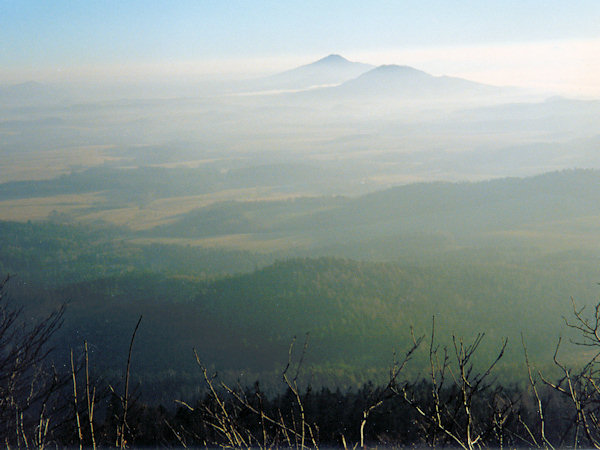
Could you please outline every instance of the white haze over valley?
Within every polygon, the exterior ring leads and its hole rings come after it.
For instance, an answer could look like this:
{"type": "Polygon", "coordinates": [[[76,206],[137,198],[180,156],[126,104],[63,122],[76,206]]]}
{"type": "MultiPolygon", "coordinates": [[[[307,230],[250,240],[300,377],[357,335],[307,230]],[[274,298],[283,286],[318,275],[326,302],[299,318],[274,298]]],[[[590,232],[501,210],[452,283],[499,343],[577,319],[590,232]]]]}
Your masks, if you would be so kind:
{"type": "Polygon", "coordinates": [[[87,85],[64,86],[35,82],[14,84],[0,88],[3,162],[0,181],[53,177],[76,168],[104,164],[112,167],[159,166],[215,166],[224,171],[244,167],[306,165],[315,168],[316,183],[290,181],[290,186],[279,186],[280,191],[314,195],[325,194],[357,194],[415,181],[450,180],[476,180],[496,177],[521,176],[576,167],[599,167],[597,122],[600,117],[600,101],[563,96],[549,90],[524,88],[515,84],[487,84],[459,77],[429,74],[420,67],[390,64],[374,65],[335,54],[273,75],[236,80],[200,81],[176,86],[150,83],[121,87],[98,85],[91,90],[87,85]]]}
{"type": "MultiPolygon", "coordinates": [[[[325,2],[180,2],[156,4],[127,0],[114,9],[101,2],[0,2],[0,153],[0,184],[28,180],[54,180],[73,173],[85,177],[89,168],[114,170],[156,167],[172,170],[163,176],[179,177],[184,169],[195,168],[195,177],[224,176],[203,199],[177,197],[167,209],[154,192],[143,193],[144,202],[124,205],[103,191],[92,191],[96,197],[43,198],[24,204],[1,198],[0,219],[44,218],[52,211],[73,213],[75,217],[129,224],[151,218],[158,222],[172,219],[178,213],[216,202],[340,195],[355,196],[413,182],[482,180],[505,177],[521,177],[574,168],[600,168],[598,123],[600,118],[600,40],[596,34],[600,11],[596,2],[586,1],[571,5],[557,1],[507,2],[325,2]],[[89,211],[101,199],[111,205],[111,215],[89,211]]],[[[129,178],[133,171],[115,172],[129,178]]]]}

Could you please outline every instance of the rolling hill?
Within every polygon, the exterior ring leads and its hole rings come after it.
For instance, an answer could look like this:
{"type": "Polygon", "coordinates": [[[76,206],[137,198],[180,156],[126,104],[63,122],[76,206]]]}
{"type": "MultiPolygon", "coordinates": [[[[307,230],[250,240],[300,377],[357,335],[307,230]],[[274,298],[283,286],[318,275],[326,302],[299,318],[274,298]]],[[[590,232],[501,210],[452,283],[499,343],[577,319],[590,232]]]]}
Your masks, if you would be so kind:
{"type": "Polygon", "coordinates": [[[550,362],[554,344],[562,329],[562,316],[568,315],[570,294],[584,302],[590,299],[595,286],[581,270],[582,266],[561,262],[539,261],[537,265],[470,261],[466,259],[453,265],[418,267],[389,263],[372,263],[332,258],[283,260],[251,273],[232,276],[206,283],[152,274],[133,273],[63,286],[46,295],[56,299],[69,299],[69,304],[62,332],[63,348],[76,347],[85,339],[94,350],[96,365],[106,368],[118,366],[115,356],[123,360],[132,328],[140,314],[145,318],[136,343],[136,371],[159,373],[166,370],[192,371],[195,363],[192,353],[194,347],[203,361],[223,369],[265,371],[275,370],[286,361],[288,347],[293,338],[310,334],[309,363],[319,367],[384,367],[390,362],[394,350],[406,348],[411,325],[417,334],[427,334],[435,315],[440,342],[448,343],[452,334],[470,339],[482,331],[488,336],[482,352],[494,351],[504,336],[512,341],[507,362],[512,365],[520,358],[519,336],[524,333],[531,349],[541,361],[550,362]]]}
{"type": "Polygon", "coordinates": [[[299,89],[304,89],[316,86],[331,85],[336,85],[356,77],[372,69],[372,65],[356,62],[352,62],[339,55],[332,54],[312,63],[308,64],[255,81],[255,89],[267,90],[288,89],[292,90],[299,89]]]}
{"type": "Polygon", "coordinates": [[[427,233],[433,234],[444,233],[467,245],[492,241],[501,236],[518,239],[519,234],[525,233],[533,239],[537,234],[548,237],[547,244],[553,245],[554,239],[566,239],[577,235],[586,242],[597,242],[596,230],[588,225],[600,214],[600,170],[571,170],[524,178],[509,178],[480,182],[450,183],[446,182],[410,184],[354,198],[335,198],[289,202],[232,202],[212,205],[191,212],[147,233],[156,236],[196,236],[259,233],[264,237],[270,236],[287,237],[301,235],[310,236],[316,245],[357,242],[369,238],[427,233]],[[216,214],[223,219],[222,227],[215,223],[216,214]]]}
{"type": "Polygon", "coordinates": [[[478,94],[495,93],[500,92],[499,88],[474,82],[459,78],[443,76],[437,77],[408,66],[392,65],[382,65],[367,72],[352,80],[345,82],[335,90],[346,95],[367,96],[401,96],[410,98],[447,97],[478,94]]]}

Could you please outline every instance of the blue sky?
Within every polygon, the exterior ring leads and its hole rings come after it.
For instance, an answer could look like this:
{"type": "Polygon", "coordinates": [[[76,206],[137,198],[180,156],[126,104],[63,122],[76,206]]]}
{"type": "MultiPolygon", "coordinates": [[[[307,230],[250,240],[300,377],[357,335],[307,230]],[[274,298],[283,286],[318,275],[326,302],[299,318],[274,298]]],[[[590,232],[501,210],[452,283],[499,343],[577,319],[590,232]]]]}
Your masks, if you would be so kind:
{"type": "MultiPolygon", "coordinates": [[[[600,0],[565,1],[547,0],[384,1],[380,0],[360,1],[284,1],[216,1],[137,1],[0,0],[0,82],[31,77],[54,78],[113,76],[117,73],[134,77],[158,72],[163,74],[191,73],[199,75],[224,71],[257,72],[283,69],[332,53],[373,63],[420,63],[423,69],[462,75],[479,73],[473,67],[486,66],[485,58],[478,63],[475,58],[496,51],[506,59],[513,49],[530,48],[531,54],[518,57],[526,63],[542,51],[545,59],[553,59],[550,49],[563,46],[554,59],[577,57],[577,61],[594,59],[600,37],[600,0]],[[442,56],[454,53],[461,64],[442,56]],[[467,49],[474,49],[470,68],[467,49]],[[577,49],[563,48],[570,43],[577,45],[577,49]]],[[[596,70],[596,61],[588,61],[586,70],[596,70]]]]}

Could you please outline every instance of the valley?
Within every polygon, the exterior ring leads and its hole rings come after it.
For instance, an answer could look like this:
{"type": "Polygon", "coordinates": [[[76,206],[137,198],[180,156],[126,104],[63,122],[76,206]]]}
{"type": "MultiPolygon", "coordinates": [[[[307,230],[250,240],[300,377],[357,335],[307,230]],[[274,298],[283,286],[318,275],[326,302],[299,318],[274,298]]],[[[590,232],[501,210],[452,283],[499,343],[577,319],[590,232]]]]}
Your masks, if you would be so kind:
{"type": "Polygon", "coordinates": [[[109,384],[123,379],[134,327],[140,317],[131,373],[140,400],[150,408],[173,404],[173,399],[198,399],[207,392],[198,387],[198,362],[228,383],[260,386],[271,399],[282,393],[281,372],[291,357],[290,343],[307,344],[302,356],[301,389],[342,390],[347,397],[386,383],[399,355],[421,338],[431,340],[413,353],[402,375],[416,386],[430,376],[433,352],[459,352],[457,342],[476,342],[479,359],[473,366],[477,372],[502,348],[502,358],[494,368],[495,384],[527,390],[526,344],[530,366],[553,378],[562,374],[553,360],[561,338],[561,362],[578,367],[593,358],[588,348],[575,344],[578,334],[566,318],[595,308],[600,278],[600,204],[599,101],[552,96],[515,87],[485,85],[457,77],[435,76],[409,66],[362,64],[334,54],[309,64],[264,78],[189,86],[184,97],[157,90],[140,97],[133,91],[84,91],[27,83],[0,89],[0,274],[10,274],[5,295],[31,319],[65,308],[60,327],[52,336],[52,357],[57,366],[69,368],[71,351],[90,359],[92,373],[109,384]]]}

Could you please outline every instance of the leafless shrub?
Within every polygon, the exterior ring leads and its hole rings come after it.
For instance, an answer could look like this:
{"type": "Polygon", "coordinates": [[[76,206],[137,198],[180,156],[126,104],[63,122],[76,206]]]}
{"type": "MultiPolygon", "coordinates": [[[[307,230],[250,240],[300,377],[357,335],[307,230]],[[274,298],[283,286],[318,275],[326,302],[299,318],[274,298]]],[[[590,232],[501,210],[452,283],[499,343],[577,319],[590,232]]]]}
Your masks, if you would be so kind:
{"type": "Polygon", "coordinates": [[[60,390],[66,383],[67,378],[59,373],[46,359],[51,350],[50,339],[62,324],[64,312],[64,306],[32,324],[28,324],[20,308],[12,306],[7,298],[5,289],[9,276],[0,282],[0,439],[4,445],[44,447],[54,426],[51,420],[56,419],[59,399],[57,397],[60,390]]]}
{"type": "Polygon", "coordinates": [[[195,352],[196,361],[201,370],[204,383],[208,391],[207,397],[194,408],[184,401],[177,402],[192,412],[198,411],[213,438],[211,442],[184,429],[176,430],[169,424],[178,441],[185,446],[185,438],[186,434],[197,442],[200,439],[203,445],[214,445],[238,448],[247,447],[269,448],[280,446],[295,448],[318,447],[318,428],[307,419],[302,396],[298,384],[298,379],[308,344],[308,335],[298,361],[293,362],[295,338],[289,348],[288,361],[282,373],[282,378],[288,392],[293,397],[293,407],[288,411],[277,410],[276,414],[268,413],[263,407],[264,397],[256,383],[253,393],[238,386],[233,387],[223,381],[217,381],[217,374],[210,374],[195,352]]]}
{"type": "Polygon", "coordinates": [[[579,333],[579,340],[572,341],[575,345],[588,348],[592,351],[592,355],[586,363],[579,369],[572,368],[561,362],[558,356],[562,340],[558,340],[553,360],[562,375],[558,380],[554,382],[542,377],[544,383],[567,399],[573,411],[568,429],[570,433],[571,444],[575,447],[582,445],[600,448],[600,303],[596,304],[591,315],[585,315],[585,307],[578,308],[572,298],[572,321],[565,319],[566,326],[579,333]]]}
{"type": "Polygon", "coordinates": [[[482,369],[477,369],[475,365],[475,355],[485,335],[481,332],[469,343],[458,337],[452,335],[452,348],[441,347],[436,343],[435,322],[433,319],[429,349],[429,371],[428,382],[430,390],[429,396],[424,396],[415,383],[407,382],[394,390],[416,411],[418,419],[417,423],[424,443],[431,446],[456,446],[467,449],[489,446],[502,445],[506,435],[505,425],[515,410],[514,402],[509,396],[505,395],[501,386],[495,384],[492,375],[494,369],[503,356],[507,343],[506,339],[502,341],[500,349],[489,364],[482,369]]]}

